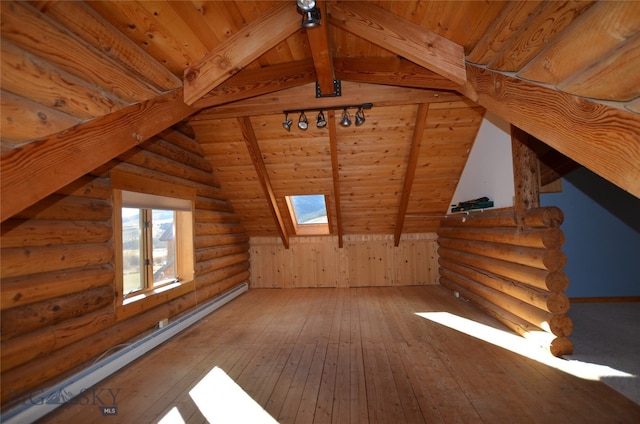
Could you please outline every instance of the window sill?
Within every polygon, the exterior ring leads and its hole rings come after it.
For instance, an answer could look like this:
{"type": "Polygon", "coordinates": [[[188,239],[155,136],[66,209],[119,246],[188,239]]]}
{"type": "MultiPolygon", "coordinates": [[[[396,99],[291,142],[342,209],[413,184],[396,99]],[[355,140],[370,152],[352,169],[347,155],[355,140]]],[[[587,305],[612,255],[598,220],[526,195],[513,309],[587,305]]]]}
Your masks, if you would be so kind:
{"type": "Polygon", "coordinates": [[[193,291],[195,281],[191,281],[170,283],[157,288],[152,289],[135,294],[122,301],[122,305],[117,307],[117,317],[118,321],[126,319],[155,307],[193,291]]]}

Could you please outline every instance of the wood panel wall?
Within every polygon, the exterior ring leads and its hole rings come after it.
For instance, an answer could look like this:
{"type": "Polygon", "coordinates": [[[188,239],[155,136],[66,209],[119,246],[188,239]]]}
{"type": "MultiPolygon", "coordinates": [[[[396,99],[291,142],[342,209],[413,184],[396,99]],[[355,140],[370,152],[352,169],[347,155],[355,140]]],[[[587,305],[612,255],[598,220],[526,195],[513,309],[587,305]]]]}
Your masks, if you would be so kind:
{"type": "Polygon", "coordinates": [[[289,249],[285,249],[279,237],[252,237],[250,241],[251,265],[251,286],[263,288],[324,287],[398,286],[407,285],[422,285],[437,284],[437,254],[436,235],[432,233],[403,235],[399,247],[394,247],[393,235],[348,235],[343,237],[343,248],[339,248],[337,236],[292,237],[289,249]]]}
{"type": "Polygon", "coordinates": [[[568,285],[568,279],[562,270],[566,264],[566,255],[560,250],[565,238],[559,227],[563,220],[563,212],[555,207],[529,209],[523,213],[523,229],[517,227],[516,212],[512,209],[452,215],[442,220],[441,227],[438,233],[438,244],[440,283],[469,300],[516,332],[537,342],[556,356],[573,353],[573,344],[568,338],[572,330],[572,322],[566,314],[569,308],[569,301],[564,292],[568,285]]]}
{"type": "Polygon", "coordinates": [[[177,131],[168,131],[123,155],[25,210],[3,223],[1,241],[1,339],[2,403],[6,402],[11,390],[29,391],[47,385],[69,371],[123,343],[151,330],[161,319],[178,315],[249,278],[249,239],[231,206],[220,194],[209,164],[203,157],[200,145],[194,140],[177,131]],[[194,291],[126,319],[118,318],[115,306],[114,259],[111,189],[109,175],[112,170],[118,170],[196,189],[194,241],[196,266],[194,291]]]}

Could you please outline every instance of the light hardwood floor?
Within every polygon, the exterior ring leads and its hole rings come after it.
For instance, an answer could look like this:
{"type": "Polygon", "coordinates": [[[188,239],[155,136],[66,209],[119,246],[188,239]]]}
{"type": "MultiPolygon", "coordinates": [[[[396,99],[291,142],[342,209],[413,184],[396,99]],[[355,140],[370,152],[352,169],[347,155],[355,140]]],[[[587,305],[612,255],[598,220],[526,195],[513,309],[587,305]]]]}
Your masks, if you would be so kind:
{"type": "MultiPolygon", "coordinates": [[[[417,315],[426,312],[447,312],[498,328],[502,326],[439,286],[415,287],[332,289],[253,289],[113,376],[98,384],[100,388],[118,388],[117,416],[103,417],[95,405],[64,405],[41,421],[49,423],[155,423],[164,418],[169,422],[199,423],[224,421],[212,416],[207,407],[189,394],[192,389],[212,380],[213,370],[222,370],[275,419],[282,423],[479,423],[640,423],[640,407],[601,382],[583,380],[417,315]]],[[[210,407],[234,392],[229,388],[220,393],[211,385],[203,390],[210,407]]],[[[233,422],[241,422],[240,413],[251,409],[249,405],[240,408],[233,422]]]]}

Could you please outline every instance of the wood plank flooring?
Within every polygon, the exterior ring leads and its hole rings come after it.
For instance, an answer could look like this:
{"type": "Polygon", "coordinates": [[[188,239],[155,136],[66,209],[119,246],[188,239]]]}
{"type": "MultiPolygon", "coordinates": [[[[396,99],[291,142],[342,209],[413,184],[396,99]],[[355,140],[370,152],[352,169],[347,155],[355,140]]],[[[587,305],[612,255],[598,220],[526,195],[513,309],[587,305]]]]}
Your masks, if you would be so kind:
{"type": "MultiPolygon", "coordinates": [[[[118,388],[117,416],[104,417],[95,405],[64,405],[41,421],[48,423],[143,423],[170,422],[189,423],[226,422],[191,397],[190,390],[211,379],[215,367],[221,369],[273,418],[282,423],[640,423],[640,407],[601,382],[583,380],[419,316],[418,312],[447,312],[498,328],[505,328],[439,286],[335,289],[253,289],[98,385],[102,388],[118,388]]],[[[203,392],[212,405],[220,395],[211,387],[203,392]]],[[[251,409],[249,405],[237,409],[238,417],[227,422],[240,422],[240,411],[251,409]]]]}

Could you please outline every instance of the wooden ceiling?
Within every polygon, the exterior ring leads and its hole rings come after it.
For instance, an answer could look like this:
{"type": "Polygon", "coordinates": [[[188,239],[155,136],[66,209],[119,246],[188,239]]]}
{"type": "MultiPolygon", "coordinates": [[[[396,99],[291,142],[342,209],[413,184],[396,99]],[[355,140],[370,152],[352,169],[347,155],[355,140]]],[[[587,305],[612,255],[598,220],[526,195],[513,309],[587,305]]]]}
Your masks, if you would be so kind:
{"type": "Polygon", "coordinates": [[[286,243],[293,230],[285,211],[284,195],[327,194],[333,234],[396,234],[435,231],[448,206],[486,109],[494,113],[638,197],[640,191],[640,2],[576,2],[318,1],[323,25],[304,30],[293,0],[283,1],[73,1],[1,2],[2,178],[2,221],[86,173],[179,122],[188,122],[226,196],[230,199],[250,236],[280,235],[286,243]],[[289,133],[282,128],[283,110],[332,107],[371,102],[363,126],[344,128],[337,124],[341,111],[329,112],[329,128],[315,129],[316,112],[307,112],[311,127],[304,132],[294,126],[289,133]],[[341,80],[341,97],[333,96],[333,79],[341,80]],[[316,98],[316,80],[323,96],[316,98]]]}

